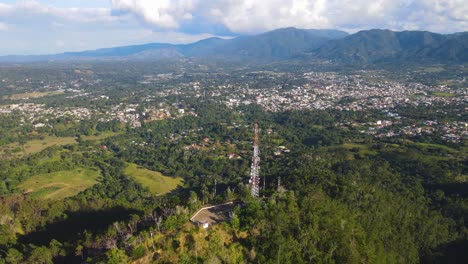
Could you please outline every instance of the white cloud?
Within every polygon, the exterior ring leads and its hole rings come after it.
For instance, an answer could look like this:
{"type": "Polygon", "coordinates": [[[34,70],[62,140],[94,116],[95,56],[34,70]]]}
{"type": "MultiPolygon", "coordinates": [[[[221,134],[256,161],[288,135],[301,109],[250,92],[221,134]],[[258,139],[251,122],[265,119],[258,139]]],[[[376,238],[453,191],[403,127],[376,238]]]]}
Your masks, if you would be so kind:
{"type": "Polygon", "coordinates": [[[184,22],[195,17],[200,20],[223,25],[231,31],[240,33],[259,32],[277,28],[293,26],[303,28],[345,28],[353,30],[364,28],[388,28],[397,30],[412,29],[440,29],[444,32],[468,30],[467,26],[468,16],[468,3],[464,0],[307,0],[165,0],[155,1],[151,0],[112,0],[112,8],[130,12],[140,17],[149,24],[157,27],[183,30],[184,22]],[[425,17],[419,17],[421,13],[425,13],[425,17]]]}
{"type": "Polygon", "coordinates": [[[264,1],[254,0],[246,0],[242,1],[232,0],[225,0],[217,2],[211,2],[207,4],[210,8],[212,14],[217,14],[212,19],[217,22],[221,23],[234,32],[255,32],[290,26],[323,28],[333,26],[324,14],[326,0],[309,1],[305,0],[295,0],[291,1],[275,0],[264,1]]]}
{"type": "Polygon", "coordinates": [[[19,0],[0,4],[0,44],[0,54],[12,54],[51,53],[91,49],[102,47],[136,44],[152,42],[187,43],[216,35],[238,33],[257,33],[282,27],[315,28],[335,28],[353,32],[358,30],[374,28],[387,28],[395,30],[426,30],[446,33],[460,31],[468,31],[468,2],[464,0],[110,0],[19,0]]]}
{"type": "Polygon", "coordinates": [[[7,24],[5,23],[0,22],[0,31],[8,31],[9,28],[7,24]]]}
{"type": "Polygon", "coordinates": [[[453,20],[466,21],[468,20],[468,2],[464,0],[425,0],[420,2],[425,6],[424,10],[431,10],[435,13],[453,20]]]}
{"type": "Polygon", "coordinates": [[[11,5],[6,4],[2,3],[0,3],[0,14],[4,14],[10,12],[13,8],[13,6],[11,5]]]}
{"type": "Polygon", "coordinates": [[[114,9],[131,12],[141,17],[149,23],[162,28],[178,28],[181,20],[189,20],[193,17],[191,13],[197,1],[187,0],[160,0],[156,1],[152,0],[111,0],[114,9]]]}

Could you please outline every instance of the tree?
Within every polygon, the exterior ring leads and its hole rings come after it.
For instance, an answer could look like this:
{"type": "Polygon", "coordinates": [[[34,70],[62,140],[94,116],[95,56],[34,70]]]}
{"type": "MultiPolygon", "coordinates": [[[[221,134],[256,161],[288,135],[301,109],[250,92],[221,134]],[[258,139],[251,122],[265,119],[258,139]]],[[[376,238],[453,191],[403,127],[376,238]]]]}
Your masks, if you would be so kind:
{"type": "Polygon", "coordinates": [[[134,214],[132,214],[131,217],[130,222],[129,220],[128,226],[130,230],[130,234],[132,234],[133,235],[136,231],[137,233],[137,228],[138,224],[140,221],[140,217],[138,215],[134,214]]]}
{"type": "Polygon", "coordinates": [[[190,209],[193,210],[194,210],[198,208],[199,207],[198,196],[196,192],[192,191],[191,190],[189,199],[190,209]]]}
{"type": "Polygon", "coordinates": [[[7,263],[13,264],[17,264],[22,263],[23,259],[23,254],[17,250],[13,248],[10,248],[7,253],[6,259],[5,259],[7,263]]]}
{"type": "Polygon", "coordinates": [[[37,247],[32,250],[28,259],[27,262],[33,264],[53,264],[52,257],[52,253],[48,248],[44,247],[37,247]]]}
{"type": "Polygon", "coordinates": [[[204,183],[201,188],[202,198],[203,204],[207,203],[209,200],[210,194],[208,189],[206,185],[204,183]]]}
{"type": "Polygon", "coordinates": [[[49,244],[49,248],[51,251],[51,252],[54,257],[59,256],[65,256],[65,251],[62,249],[63,245],[58,241],[54,239],[52,239],[52,240],[49,244]]]}
{"type": "Polygon", "coordinates": [[[128,261],[128,257],[125,253],[125,251],[117,248],[114,248],[112,249],[106,253],[107,263],[110,264],[120,264],[127,263],[128,261]]]}
{"type": "Polygon", "coordinates": [[[233,191],[232,191],[230,187],[228,187],[226,191],[226,199],[229,200],[233,200],[235,199],[235,195],[233,191]]]}
{"type": "Polygon", "coordinates": [[[236,215],[238,214],[233,213],[232,217],[230,221],[230,223],[232,227],[234,230],[238,230],[240,226],[240,221],[238,216],[236,215]]]}

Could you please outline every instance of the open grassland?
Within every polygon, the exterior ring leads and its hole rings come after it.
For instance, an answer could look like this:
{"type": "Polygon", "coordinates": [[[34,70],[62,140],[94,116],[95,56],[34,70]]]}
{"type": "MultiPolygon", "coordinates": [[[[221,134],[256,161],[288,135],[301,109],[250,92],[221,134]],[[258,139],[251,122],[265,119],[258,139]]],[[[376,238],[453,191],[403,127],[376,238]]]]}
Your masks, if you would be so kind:
{"type": "Polygon", "coordinates": [[[355,157],[357,155],[362,158],[366,156],[370,156],[377,155],[378,153],[370,148],[369,146],[364,144],[350,143],[346,143],[339,146],[339,147],[347,150],[348,151],[347,156],[348,160],[353,160],[355,157]]]}
{"type": "Polygon", "coordinates": [[[433,92],[432,95],[438,97],[456,97],[457,95],[452,93],[444,92],[433,92]]]}
{"type": "Polygon", "coordinates": [[[97,135],[83,136],[81,137],[83,141],[84,140],[96,141],[100,140],[114,136],[121,134],[121,132],[102,132],[104,133],[95,134],[97,135]]]}
{"type": "Polygon", "coordinates": [[[73,137],[58,137],[48,136],[43,139],[40,139],[28,141],[23,145],[21,145],[18,143],[13,143],[0,148],[0,153],[4,154],[6,152],[10,152],[14,156],[18,157],[35,153],[37,153],[47,148],[55,145],[57,146],[61,146],[69,144],[75,144],[77,140],[73,137]]]}
{"type": "Polygon", "coordinates": [[[182,178],[174,178],[162,175],[161,173],[149,170],[132,163],[129,163],[124,172],[127,175],[134,178],[135,180],[143,186],[148,188],[152,193],[160,194],[164,194],[174,190],[177,186],[182,184],[182,178]]]}
{"type": "Polygon", "coordinates": [[[421,71],[428,73],[440,73],[444,71],[445,71],[444,67],[440,66],[434,66],[432,67],[426,67],[421,71]]]}
{"type": "Polygon", "coordinates": [[[60,171],[51,173],[36,175],[21,183],[18,187],[24,192],[36,198],[43,199],[59,200],[76,195],[80,192],[83,191],[97,183],[97,179],[99,175],[98,171],[88,169],[78,168],[78,169],[67,171],[60,171]]]}
{"type": "Polygon", "coordinates": [[[59,146],[76,143],[76,139],[73,137],[45,137],[44,139],[40,140],[36,140],[28,141],[24,146],[26,154],[30,154],[39,152],[46,148],[54,145],[59,146]]]}
{"type": "MultiPolygon", "coordinates": [[[[60,146],[72,144],[78,143],[77,142],[75,137],[63,137],[47,136],[42,139],[39,139],[28,141],[23,145],[16,143],[12,143],[5,146],[0,147],[0,156],[3,155],[8,158],[20,157],[32,154],[37,153],[49,147],[54,146],[60,146]]],[[[106,132],[98,135],[82,136],[82,140],[98,141],[110,137],[120,134],[113,132],[106,132]]]]}
{"type": "Polygon", "coordinates": [[[16,94],[5,96],[4,99],[17,100],[25,99],[38,98],[47,96],[51,96],[55,95],[64,94],[64,91],[49,91],[47,92],[32,92],[16,94]]]}
{"type": "Polygon", "coordinates": [[[444,145],[438,144],[424,143],[416,142],[411,144],[416,147],[422,151],[427,152],[431,152],[436,154],[447,153],[453,154],[457,154],[460,152],[459,151],[455,149],[444,145]]]}

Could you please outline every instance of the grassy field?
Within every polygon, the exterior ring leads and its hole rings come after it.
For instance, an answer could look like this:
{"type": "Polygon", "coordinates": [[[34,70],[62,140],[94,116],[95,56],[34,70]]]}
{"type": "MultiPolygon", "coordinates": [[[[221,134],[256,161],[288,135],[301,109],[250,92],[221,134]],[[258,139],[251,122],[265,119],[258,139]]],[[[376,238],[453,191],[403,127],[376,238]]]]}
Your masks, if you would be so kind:
{"type": "Polygon", "coordinates": [[[444,92],[433,92],[432,95],[439,97],[456,97],[457,95],[452,93],[444,92]]]}
{"type": "Polygon", "coordinates": [[[71,144],[75,144],[77,140],[73,137],[56,137],[48,136],[43,139],[34,140],[28,141],[22,146],[18,143],[13,143],[0,148],[0,153],[6,150],[13,150],[21,147],[21,151],[15,153],[15,156],[20,156],[27,155],[39,152],[47,148],[55,145],[60,146],[71,144]]]}
{"type": "Polygon", "coordinates": [[[104,132],[97,135],[83,136],[81,137],[83,141],[84,140],[96,141],[101,140],[110,137],[115,136],[121,134],[121,132],[104,132]]]}
{"type": "Polygon", "coordinates": [[[370,149],[368,145],[362,144],[350,143],[346,143],[341,146],[342,147],[349,151],[348,155],[347,153],[348,159],[354,159],[354,154],[356,154],[363,158],[368,155],[371,156],[379,154],[375,151],[370,149]]]}
{"type": "MultiPolygon", "coordinates": [[[[37,153],[49,147],[54,146],[60,146],[77,143],[76,138],[74,137],[61,137],[47,136],[43,139],[40,139],[28,141],[22,146],[18,143],[14,143],[1,147],[0,148],[0,155],[7,151],[11,153],[12,157],[20,157],[26,155],[37,153]]],[[[87,140],[96,141],[104,139],[113,136],[117,135],[120,133],[110,132],[107,132],[97,135],[87,136],[82,136],[82,140],[87,140]]]]}
{"type": "Polygon", "coordinates": [[[47,92],[33,92],[16,94],[5,96],[4,99],[17,100],[25,99],[30,98],[38,98],[42,97],[55,95],[64,94],[64,92],[62,91],[51,91],[47,92]]]}
{"type": "Polygon", "coordinates": [[[455,154],[459,153],[459,151],[450,147],[444,145],[438,144],[425,143],[417,142],[412,143],[412,144],[422,151],[428,152],[432,152],[436,154],[445,153],[455,154]]]}
{"type": "Polygon", "coordinates": [[[444,71],[445,69],[443,67],[439,67],[436,66],[432,67],[427,67],[423,69],[424,72],[431,73],[439,73],[444,71]]]}
{"type": "Polygon", "coordinates": [[[152,192],[158,194],[164,194],[173,190],[179,185],[183,183],[181,178],[174,178],[163,175],[159,172],[152,171],[141,167],[135,164],[129,163],[124,172],[124,173],[132,177],[143,186],[148,188],[152,192]]]}
{"type": "Polygon", "coordinates": [[[62,199],[73,196],[97,183],[97,179],[100,172],[92,170],[79,168],[74,170],[57,172],[37,175],[30,178],[19,185],[19,188],[25,192],[36,198],[43,199],[61,200],[62,199]]]}

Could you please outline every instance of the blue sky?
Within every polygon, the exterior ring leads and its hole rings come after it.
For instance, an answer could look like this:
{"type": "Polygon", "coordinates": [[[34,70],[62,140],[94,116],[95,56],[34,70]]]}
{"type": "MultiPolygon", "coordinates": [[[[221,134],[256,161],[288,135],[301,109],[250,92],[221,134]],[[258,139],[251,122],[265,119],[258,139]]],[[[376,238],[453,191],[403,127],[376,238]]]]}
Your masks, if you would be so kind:
{"type": "Polygon", "coordinates": [[[254,34],[284,27],[341,29],[352,33],[359,30],[375,28],[398,30],[425,30],[443,33],[450,33],[468,30],[468,1],[464,0],[285,0],[79,0],[0,0],[0,55],[15,54],[46,54],[152,42],[186,43],[214,36],[229,37],[245,34],[254,34]]]}

